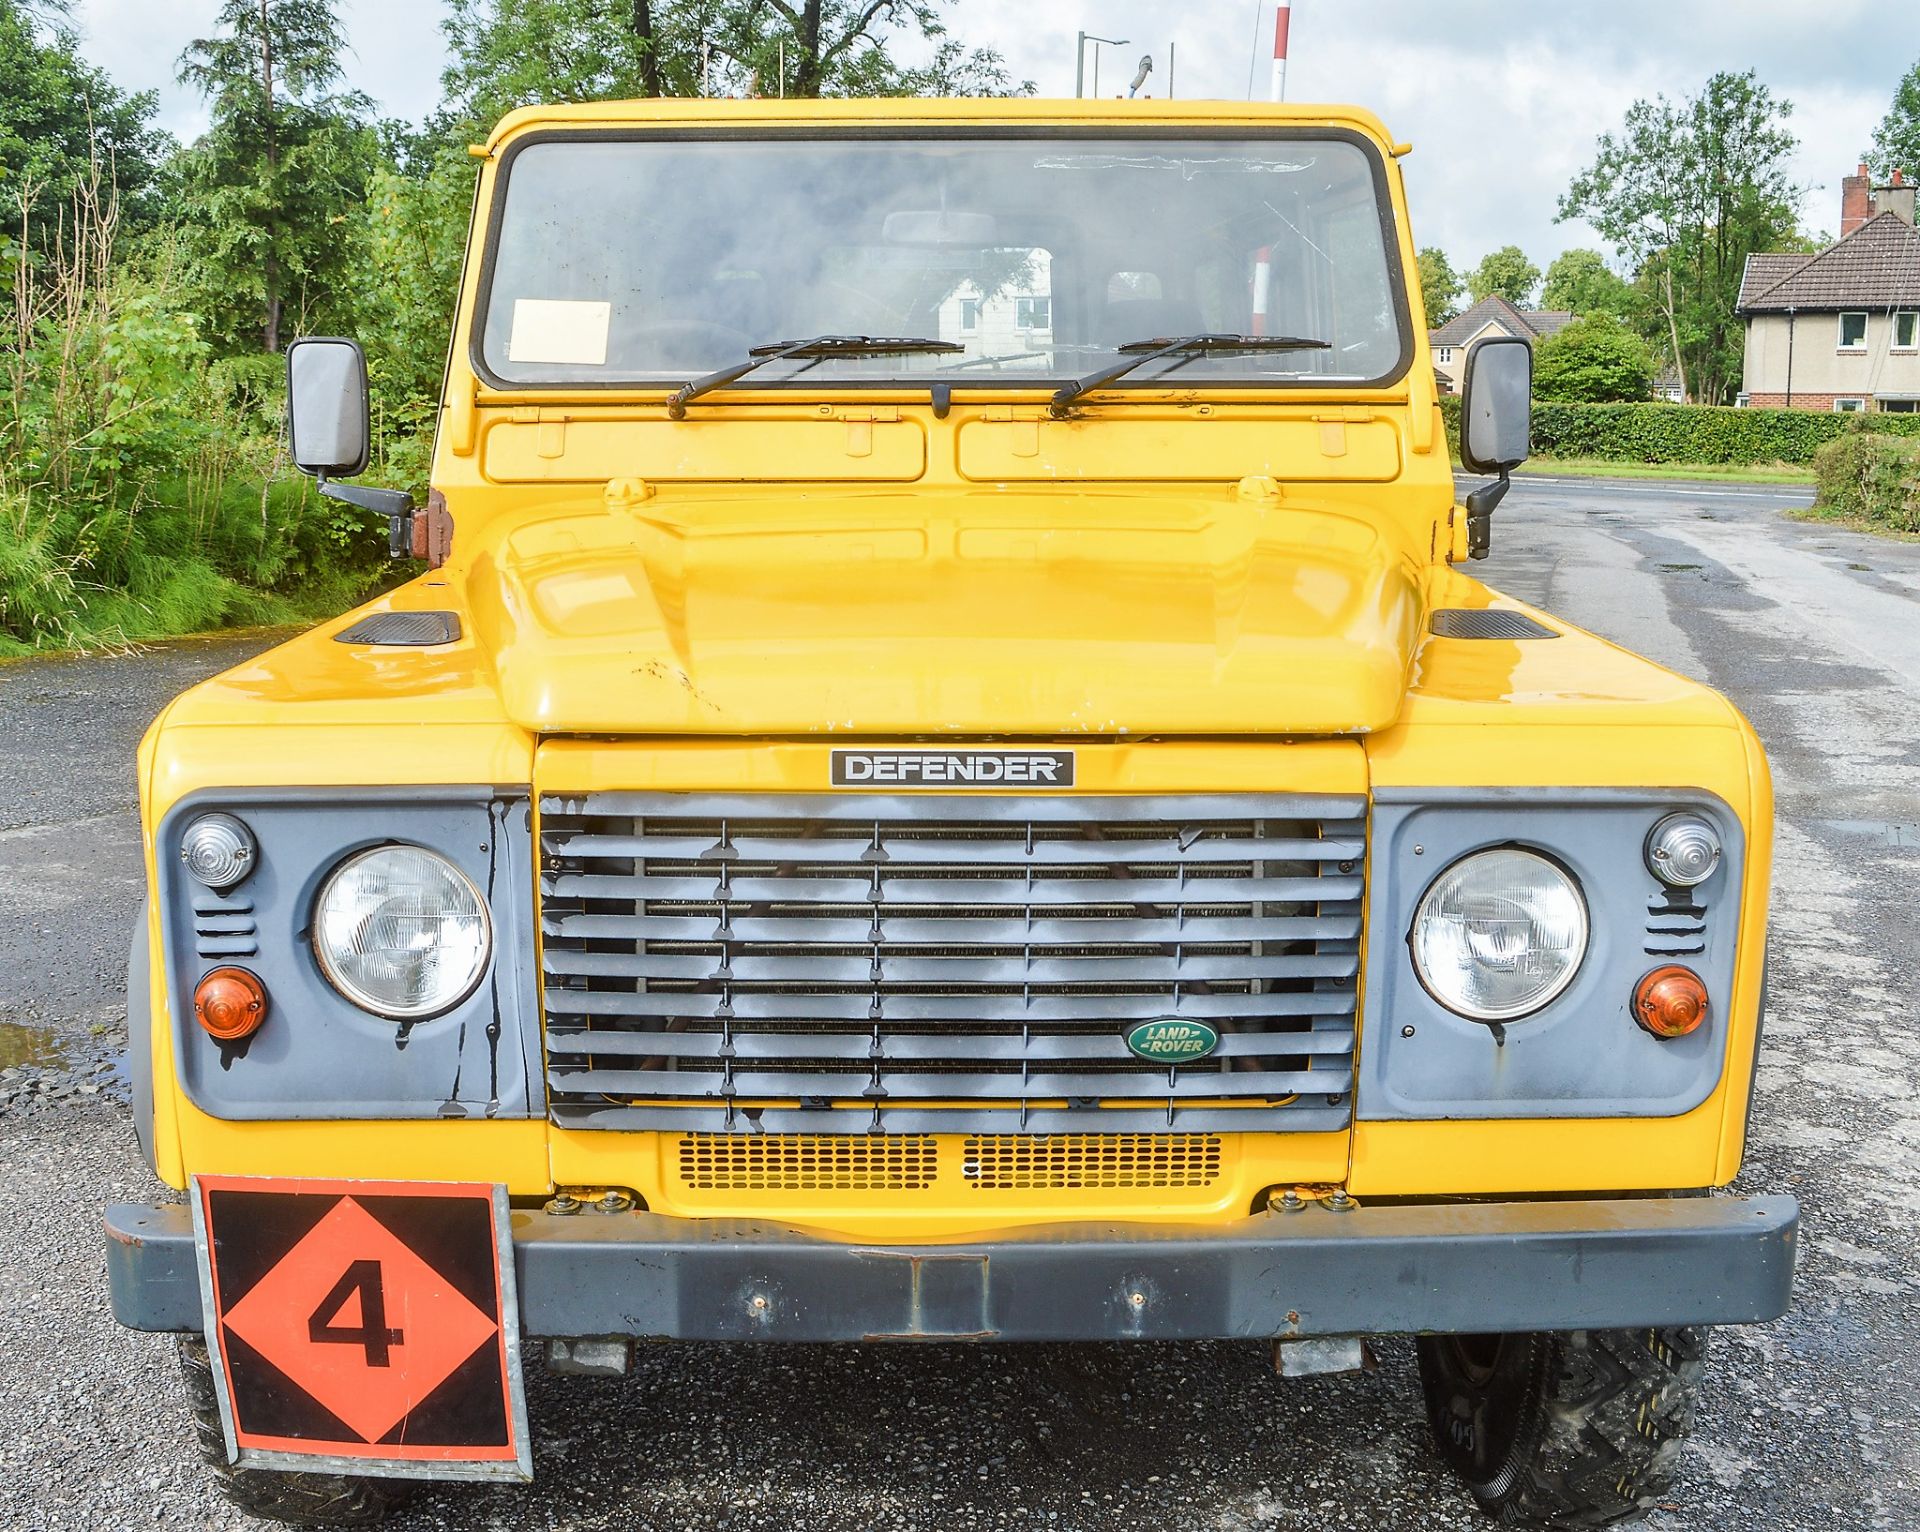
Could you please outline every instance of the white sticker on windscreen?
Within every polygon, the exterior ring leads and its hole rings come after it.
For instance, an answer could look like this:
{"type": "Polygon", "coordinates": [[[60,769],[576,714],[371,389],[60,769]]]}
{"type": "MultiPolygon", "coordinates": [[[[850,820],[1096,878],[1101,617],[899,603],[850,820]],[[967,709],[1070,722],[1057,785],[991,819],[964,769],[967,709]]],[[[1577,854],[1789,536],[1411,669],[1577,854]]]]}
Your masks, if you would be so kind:
{"type": "Polygon", "coordinates": [[[524,299],[515,300],[512,327],[508,343],[508,359],[513,363],[603,366],[607,358],[611,303],[599,301],[524,299]]]}

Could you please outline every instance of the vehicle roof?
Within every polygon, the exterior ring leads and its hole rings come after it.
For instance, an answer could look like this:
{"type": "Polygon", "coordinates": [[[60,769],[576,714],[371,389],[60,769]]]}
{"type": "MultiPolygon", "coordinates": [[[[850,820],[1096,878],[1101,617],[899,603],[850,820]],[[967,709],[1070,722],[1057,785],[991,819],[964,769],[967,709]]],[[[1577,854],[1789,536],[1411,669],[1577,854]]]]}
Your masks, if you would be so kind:
{"type": "Polygon", "coordinates": [[[1395,142],[1376,115],[1358,106],[1204,100],[1118,100],[1014,98],[873,98],[820,100],[669,97],[520,108],[503,119],[488,138],[484,151],[492,155],[510,138],[541,129],[643,127],[659,124],[742,127],[761,126],[859,125],[1074,126],[1101,127],[1172,126],[1231,129],[1258,126],[1338,127],[1360,132],[1397,157],[1410,152],[1411,144],[1395,142]]]}

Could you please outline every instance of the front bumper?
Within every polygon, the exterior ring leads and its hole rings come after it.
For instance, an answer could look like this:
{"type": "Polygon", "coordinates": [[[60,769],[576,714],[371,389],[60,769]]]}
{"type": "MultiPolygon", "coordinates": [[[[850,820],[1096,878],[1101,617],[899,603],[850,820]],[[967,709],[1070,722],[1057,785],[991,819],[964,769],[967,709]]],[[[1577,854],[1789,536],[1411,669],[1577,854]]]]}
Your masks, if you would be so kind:
{"type": "MultiPolygon", "coordinates": [[[[1402,1205],[1264,1212],[1218,1227],[1067,1224],[1003,1231],[990,1238],[914,1246],[857,1245],[752,1220],[684,1220],[648,1213],[555,1215],[515,1210],[511,1226],[525,1335],[821,1342],[864,1340],[985,1341],[1149,1340],[1551,1330],[1768,1321],[1787,1309],[1797,1248],[1798,1204],[1789,1196],[1402,1205]]],[[[105,1218],[114,1317],[139,1331],[199,1331],[203,1326],[191,1217],[185,1205],[112,1206],[105,1218]]]]}

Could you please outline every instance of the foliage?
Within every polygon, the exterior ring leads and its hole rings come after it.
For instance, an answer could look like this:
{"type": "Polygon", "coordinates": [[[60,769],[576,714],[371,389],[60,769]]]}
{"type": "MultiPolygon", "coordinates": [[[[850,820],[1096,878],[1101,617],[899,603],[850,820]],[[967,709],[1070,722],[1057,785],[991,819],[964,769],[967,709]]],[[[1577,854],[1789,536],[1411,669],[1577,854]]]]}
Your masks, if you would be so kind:
{"type": "Polygon", "coordinates": [[[453,59],[443,77],[446,102],[438,122],[444,131],[481,134],[510,109],[538,101],[571,101],[667,95],[867,96],[1031,94],[1033,82],[1013,80],[997,52],[966,48],[949,35],[943,13],[954,0],[665,0],[450,0],[445,29],[453,59]],[[916,39],[932,53],[918,65],[900,63],[891,49],[902,38],[916,39]]]}
{"type": "Polygon", "coordinates": [[[1417,252],[1419,278],[1425,301],[1429,327],[1438,328],[1460,313],[1459,299],[1465,288],[1464,281],[1454,269],[1444,251],[1436,247],[1426,247],[1417,252]]]}
{"type": "Polygon", "coordinates": [[[214,117],[209,131],[182,156],[176,169],[209,332],[226,352],[251,344],[269,353],[279,351],[289,310],[299,329],[336,328],[356,281],[350,245],[338,232],[362,202],[378,145],[365,120],[370,105],[358,95],[331,93],[341,77],[345,41],[328,0],[223,0],[217,19],[220,32],[192,43],[180,58],[179,78],[208,97],[214,117]]]}
{"type": "Polygon", "coordinates": [[[1566,250],[1549,264],[1542,289],[1541,306],[1547,310],[1571,312],[1579,317],[1603,315],[1631,324],[1640,316],[1644,307],[1632,284],[1611,270],[1601,252],[1578,248],[1566,250]]]}
{"type": "MultiPolygon", "coordinates": [[[[44,39],[20,0],[0,0],[0,191],[11,211],[24,212],[27,248],[41,252],[52,240],[71,196],[88,179],[96,155],[111,165],[124,217],[141,224],[152,221],[152,189],[160,161],[170,141],[150,124],[157,102],[152,92],[130,95],[116,88],[104,73],[80,57],[77,37],[63,26],[44,39]]],[[[22,219],[16,216],[8,233],[19,231],[22,219]]]]}
{"type": "Polygon", "coordinates": [[[1876,430],[1850,432],[1820,448],[1813,458],[1822,509],[1884,525],[1895,531],[1920,533],[1920,441],[1882,434],[1876,430]]]}
{"type": "Polygon", "coordinates": [[[1712,75],[1700,94],[1676,104],[1661,96],[1633,104],[1620,133],[1601,136],[1593,163],[1573,181],[1559,203],[1560,218],[1584,217],[1634,265],[1658,306],[1668,348],[1689,397],[1725,403],[1738,385],[1744,332],[1736,312],[1740,281],[1748,254],[1773,249],[1794,234],[1799,190],[1789,179],[1788,164],[1798,144],[1784,125],[1793,108],[1748,73],[1712,75]]]}
{"type": "MultiPolygon", "coordinates": [[[[1824,412],[1650,403],[1582,405],[1538,403],[1534,410],[1533,441],[1536,453],[1550,457],[1587,458],[1649,464],[1676,463],[1718,464],[1811,463],[1820,446],[1863,429],[1864,416],[1824,412]]],[[[1920,416],[1872,416],[1874,431],[1920,437],[1920,416]]]]}
{"type": "Polygon", "coordinates": [[[1600,314],[1573,321],[1535,347],[1534,393],[1538,400],[1561,403],[1602,403],[1646,400],[1650,396],[1655,373],[1654,355],[1642,339],[1616,319],[1600,314]]]}
{"type": "Polygon", "coordinates": [[[1521,309],[1529,308],[1542,277],[1539,268],[1530,261],[1518,246],[1508,245],[1489,253],[1467,277],[1467,286],[1474,301],[1479,302],[1490,296],[1500,296],[1521,309]]]}
{"type": "Polygon", "coordinates": [[[1875,130],[1872,149],[1863,156],[1877,175],[1887,180],[1895,170],[1903,171],[1910,180],[1920,175],[1920,62],[1916,62],[1899,83],[1889,110],[1875,130]]]}

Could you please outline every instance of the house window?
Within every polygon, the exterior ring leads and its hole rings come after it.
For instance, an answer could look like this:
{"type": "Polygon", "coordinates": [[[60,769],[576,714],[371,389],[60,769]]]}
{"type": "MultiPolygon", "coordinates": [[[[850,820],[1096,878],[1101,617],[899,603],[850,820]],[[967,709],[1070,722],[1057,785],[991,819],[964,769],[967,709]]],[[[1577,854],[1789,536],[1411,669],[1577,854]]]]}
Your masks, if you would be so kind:
{"type": "Polygon", "coordinates": [[[970,333],[978,331],[981,307],[981,300],[977,298],[965,298],[960,301],[960,326],[963,333],[970,333]]]}
{"type": "Polygon", "coordinates": [[[1866,349],[1868,314],[1864,311],[1844,312],[1839,315],[1839,349],[1845,351],[1861,351],[1866,349]]]}
{"type": "Polygon", "coordinates": [[[1454,348],[1450,346],[1444,346],[1437,349],[1437,361],[1442,364],[1450,364],[1454,359],[1454,348]]]}
{"type": "Polygon", "coordinates": [[[1866,407],[1866,400],[1862,398],[1835,398],[1833,406],[1834,411],[1840,413],[1857,413],[1864,412],[1866,407]]]}
{"type": "Polygon", "coordinates": [[[1051,302],[1050,297],[1021,297],[1016,299],[1015,327],[1022,330],[1051,330],[1051,302]]]}
{"type": "MultiPolygon", "coordinates": [[[[1736,403],[1736,408],[1746,409],[1751,407],[1751,394],[1744,392],[1737,394],[1736,403]]],[[[1669,396],[1672,391],[1668,390],[1669,396]]]]}
{"type": "Polygon", "coordinates": [[[1920,349],[1920,312],[1904,311],[1893,314],[1893,346],[1895,350],[1908,351],[1920,349]]]}
{"type": "Polygon", "coordinates": [[[1878,410],[1883,413],[1906,414],[1920,413],[1920,399],[1910,398],[1888,398],[1882,397],[1876,401],[1878,410]]]}

